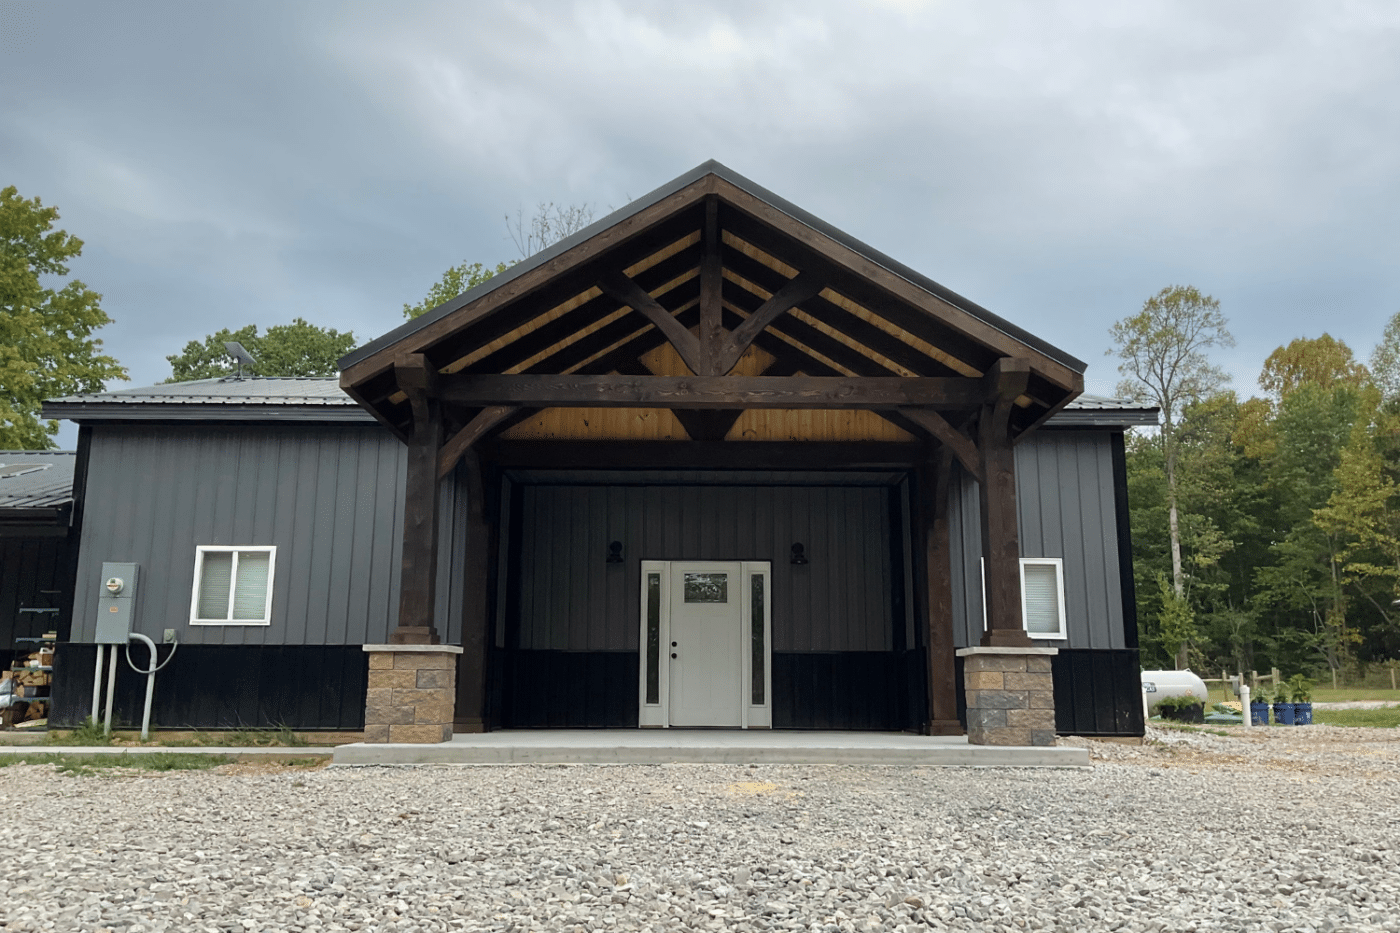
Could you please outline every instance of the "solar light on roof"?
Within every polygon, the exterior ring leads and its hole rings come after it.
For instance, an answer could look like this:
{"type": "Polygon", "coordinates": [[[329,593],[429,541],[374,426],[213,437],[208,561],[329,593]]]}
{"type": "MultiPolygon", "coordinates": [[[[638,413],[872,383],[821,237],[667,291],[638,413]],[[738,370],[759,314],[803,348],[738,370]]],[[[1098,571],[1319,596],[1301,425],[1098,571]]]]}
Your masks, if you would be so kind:
{"type": "Polygon", "coordinates": [[[224,345],[227,355],[237,363],[237,373],[235,378],[241,380],[243,376],[242,369],[244,365],[252,366],[256,364],[255,358],[237,341],[225,341],[224,345]]]}

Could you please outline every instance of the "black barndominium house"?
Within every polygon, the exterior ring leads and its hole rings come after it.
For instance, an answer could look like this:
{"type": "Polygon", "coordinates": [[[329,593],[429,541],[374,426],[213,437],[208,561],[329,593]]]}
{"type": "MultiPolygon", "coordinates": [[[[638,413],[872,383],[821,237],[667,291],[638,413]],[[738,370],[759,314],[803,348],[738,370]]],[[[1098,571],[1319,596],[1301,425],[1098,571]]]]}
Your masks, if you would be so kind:
{"type": "MultiPolygon", "coordinates": [[[[1085,364],[712,161],[343,358],[340,379],[228,378],[51,400],[44,414],[80,423],[82,529],[69,642],[58,649],[55,720],[78,721],[88,714],[104,563],[124,562],[140,568],[131,626],[158,641],[173,629],[181,654],[160,674],[154,720],[163,727],[267,726],[365,730],[366,741],[443,741],[453,732],[532,727],[705,727],[913,731],[1002,744],[1047,744],[1060,734],[1143,734],[1127,516],[1123,430],[1156,421],[1155,410],[1082,394],[1085,364]]],[[[128,674],[119,715],[136,718],[137,680],[128,674]]]]}

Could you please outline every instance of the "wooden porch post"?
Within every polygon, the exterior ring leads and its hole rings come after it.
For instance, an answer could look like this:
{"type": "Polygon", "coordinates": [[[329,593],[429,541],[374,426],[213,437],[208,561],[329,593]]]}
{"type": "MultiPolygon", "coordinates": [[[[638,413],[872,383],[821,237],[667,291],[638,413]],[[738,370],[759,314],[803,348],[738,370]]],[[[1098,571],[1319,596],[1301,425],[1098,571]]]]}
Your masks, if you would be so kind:
{"type": "Polygon", "coordinates": [[[407,365],[395,365],[395,374],[400,386],[409,396],[414,415],[413,432],[408,444],[407,469],[401,563],[399,616],[397,626],[389,637],[390,644],[440,644],[440,638],[434,623],[439,494],[438,458],[442,440],[442,420],[439,402],[431,390],[433,372],[421,355],[415,355],[407,365]]]}
{"type": "Polygon", "coordinates": [[[916,533],[924,564],[923,581],[926,589],[920,609],[925,614],[928,716],[925,735],[960,735],[964,731],[957,715],[956,675],[951,610],[951,577],[948,496],[952,455],[945,446],[934,456],[928,457],[918,471],[918,521],[916,533]]]}
{"type": "Polygon", "coordinates": [[[485,478],[479,458],[474,451],[468,450],[463,457],[467,481],[468,510],[466,540],[466,559],[462,614],[462,654],[458,660],[457,692],[454,725],[454,732],[472,733],[485,731],[488,638],[491,631],[488,616],[489,559],[491,531],[485,508],[485,478]]]}
{"type": "Polygon", "coordinates": [[[986,374],[993,391],[992,399],[983,406],[979,424],[978,444],[983,466],[979,487],[987,630],[980,643],[985,647],[1028,647],[1034,644],[1024,630],[1022,618],[1019,543],[1014,451],[1009,430],[1010,413],[1015,401],[1025,390],[1029,372],[1028,361],[1003,358],[986,374]]]}

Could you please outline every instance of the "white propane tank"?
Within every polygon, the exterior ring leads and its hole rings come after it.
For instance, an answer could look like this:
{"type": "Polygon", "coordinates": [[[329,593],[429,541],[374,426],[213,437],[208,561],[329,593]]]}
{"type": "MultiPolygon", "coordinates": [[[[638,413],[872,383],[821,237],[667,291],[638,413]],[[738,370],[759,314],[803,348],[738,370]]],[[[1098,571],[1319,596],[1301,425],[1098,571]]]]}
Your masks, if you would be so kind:
{"type": "Polygon", "coordinates": [[[1205,684],[1201,678],[1190,670],[1158,670],[1141,672],[1142,688],[1144,692],[1144,703],[1149,715],[1159,702],[1169,696],[1192,696],[1204,703],[1208,700],[1208,692],[1205,684]]]}

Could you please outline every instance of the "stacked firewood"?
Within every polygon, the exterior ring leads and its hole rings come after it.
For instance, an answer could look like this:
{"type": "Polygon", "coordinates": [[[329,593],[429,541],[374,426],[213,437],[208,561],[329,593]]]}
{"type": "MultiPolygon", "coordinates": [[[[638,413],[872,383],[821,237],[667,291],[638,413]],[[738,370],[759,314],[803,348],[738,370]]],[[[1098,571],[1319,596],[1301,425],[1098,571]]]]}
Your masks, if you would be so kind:
{"type": "Polygon", "coordinates": [[[52,665],[52,651],[33,652],[24,658],[16,659],[13,671],[0,672],[0,696],[4,701],[4,708],[0,710],[0,725],[14,725],[47,717],[52,679],[50,671],[39,669],[52,665]]]}

